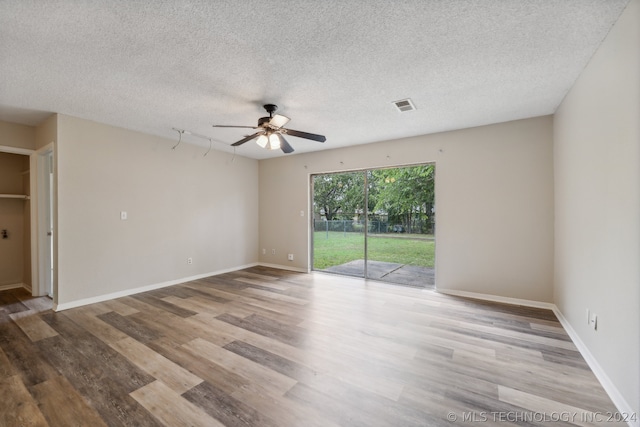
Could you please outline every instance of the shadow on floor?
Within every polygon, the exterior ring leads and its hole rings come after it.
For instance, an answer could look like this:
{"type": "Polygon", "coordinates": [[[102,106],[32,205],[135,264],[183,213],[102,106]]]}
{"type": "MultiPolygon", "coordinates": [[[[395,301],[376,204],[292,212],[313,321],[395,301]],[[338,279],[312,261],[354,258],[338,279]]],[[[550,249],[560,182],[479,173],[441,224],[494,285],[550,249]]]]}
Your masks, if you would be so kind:
{"type": "MultiPolygon", "coordinates": [[[[435,269],[431,268],[377,261],[368,261],[367,268],[367,272],[368,278],[396,284],[406,285],[428,289],[434,289],[435,285],[435,269]]],[[[329,267],[320,271],[359,277],[364,277],[364,260],[356,260],[343,264],[329,267]]]]}

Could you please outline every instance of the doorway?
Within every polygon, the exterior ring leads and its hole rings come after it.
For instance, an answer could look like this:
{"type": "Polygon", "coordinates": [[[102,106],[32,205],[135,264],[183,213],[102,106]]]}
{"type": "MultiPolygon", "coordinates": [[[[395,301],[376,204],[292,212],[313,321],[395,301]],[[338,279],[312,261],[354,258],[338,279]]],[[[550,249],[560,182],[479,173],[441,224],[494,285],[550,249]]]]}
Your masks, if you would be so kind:
{"type": "MultiPolygon", "coordinates": [[[[15,285],[29,288],[34,296],[42,296],[47,295],[55,300],[56,288],[56,276],[55,267],[56,263],[55,223],[55,170],[54,151],[53,142],[46,146],[38,150],[27,149],[9,146],[0,146],[0,153],[4,153],[22,156],[26,159],[26,164],[21,173],[25,183],[22,191],[15,189],[9,194],[0,194],[0,198],[21,199],[20,203],[24,203],[24,245],[23,260],[25,268],[20,282],[15,285]]],[[[18,237],[8,229],[7,234],[9,239],[18,237]]]]}
{"type": "Polygon", "coordinates": [[[434,288],[435,282],[435,163],[408,166],[311,175],[311,189],[313,210],[311,255],[313,270],[365,278],[425,288],[434,288]]]}

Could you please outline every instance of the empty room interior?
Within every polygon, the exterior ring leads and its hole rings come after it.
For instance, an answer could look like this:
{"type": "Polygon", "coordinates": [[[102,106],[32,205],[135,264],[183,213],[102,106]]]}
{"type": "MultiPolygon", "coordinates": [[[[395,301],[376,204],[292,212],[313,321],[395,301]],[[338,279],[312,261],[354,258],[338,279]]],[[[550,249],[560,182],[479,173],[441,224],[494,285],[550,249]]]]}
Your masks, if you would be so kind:
{"type": "MultiPolygon", "coordinates": [[[[0,4],[0,425],[274,426],[605,425],[640,425],[640,0],[494,1],[228,1],[166,0],[151,2],[6,0],[0,4]],[[427,270],[413,270],[412,284],[398,284],[372,274],[380,241],[433,248],[427,270]],[[393,217],[400,202],[383,204],[381,186],[408,182],[398,170],[416,166],[429,173],[432,199],[393,217]],[[334,219],[314,198],[320,175],[327,180],[350,173],[365,177],[355,205],[347,208],[348,191],[333,199],[341,231],[329,231],[334,219]],[[318,271],[319,256],[337,257],[342,248],[318,249],[319,239],[345,239],[362,235],[360,276],[318,271]],[[430,229],[419,235],[417,221],[405,218],[430,218],[430,229]]],[[[407,266],[423,262],[416,253],[407,266]]]]}

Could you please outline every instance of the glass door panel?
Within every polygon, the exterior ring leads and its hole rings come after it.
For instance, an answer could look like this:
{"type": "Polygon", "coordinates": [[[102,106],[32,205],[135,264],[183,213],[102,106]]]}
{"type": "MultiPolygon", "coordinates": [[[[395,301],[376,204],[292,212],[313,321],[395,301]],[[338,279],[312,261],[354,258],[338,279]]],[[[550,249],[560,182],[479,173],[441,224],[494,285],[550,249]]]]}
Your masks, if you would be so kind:
{"type": "Polygon", "coordinates": [[[317,175],[312,177],[313,199],[313,269],[353,276],[364,277],[364,250],[365,234],[363,213],[364,209],[364,171],[317,175]]]}

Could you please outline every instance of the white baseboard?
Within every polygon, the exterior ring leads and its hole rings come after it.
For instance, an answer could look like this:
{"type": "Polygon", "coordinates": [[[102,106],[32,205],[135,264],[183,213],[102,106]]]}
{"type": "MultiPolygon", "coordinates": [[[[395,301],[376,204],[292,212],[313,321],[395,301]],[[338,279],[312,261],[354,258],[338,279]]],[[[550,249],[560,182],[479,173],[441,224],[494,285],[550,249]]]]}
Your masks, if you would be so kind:
{"type": "MultiPolygon", "coordinates": [[[[528,307],[548,309],[552,310],[580,353],[587,363],[620,413],[629,415],[636,413],[610,379],[603,369],[555,304],[530,300],[519,299],[457,290],[445,290],[437,289],[436,291],[444,294],[488,301],[528,307]]],[[[640,419],[627,421],[630,427],[640,427],[640,419]]],[[[640,413],[635,415],[640,418],[640,413]]]]}
{"type": "Polygon", "coordinates": [[[9,290],[11,289],[24,288],[28,290],[30,290],[30,289],[26,284],[22,283],[16,283],[14,284],[0,285],[0,291],[9,290]]]}
{"type": "MultiPolygon", "coordinates": [[[[607,393],[618,410],[622,414],[635,414],[634,410],[629,404],[616,387],[576,332],[568,321],[555,305],[553,309],[554,313],[569,336],[607,393]]],[[[631,427],[640,427],[640,413],[636,413],[636,421],[629,420],[627,424],[631,427]]]]}
{"type": "Polygon", "coordinates": [[[266,263],[259,262],[257,265],[284,270],[298,272],[305,273],[309,273],[308,269],[283,265],[266,263]]]}
{"type": "Polygon", "coordinates": [[[128,289],[116,292],[78,300],[59,304],[54,304],[53,311],[60,311],[78,307],[90,304],[102,302],[131,295],[158,289],[183,283],[208,277],[248,268],[258,265],[257,263],[248,264],[220,270],[164,282],[140,287],[128,289]]]}
{"type": "Polygon", "coordinates": [[[436,289],[436,292],[449,295],[469,298],[513,305],[552,310],[556,308],[555,304],[530,300],[499,296],[465,291],[442,289],[436,289]]]}

